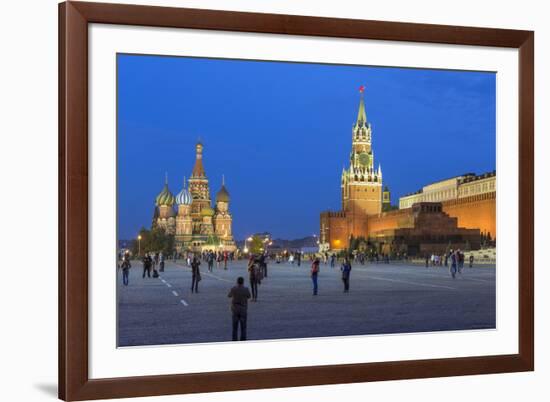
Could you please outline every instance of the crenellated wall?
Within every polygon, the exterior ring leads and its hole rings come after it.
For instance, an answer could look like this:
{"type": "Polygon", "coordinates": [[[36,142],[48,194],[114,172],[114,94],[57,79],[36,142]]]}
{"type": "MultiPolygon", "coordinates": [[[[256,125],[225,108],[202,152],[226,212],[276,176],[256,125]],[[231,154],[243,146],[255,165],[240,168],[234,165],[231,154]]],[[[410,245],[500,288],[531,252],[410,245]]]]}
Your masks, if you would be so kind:
{"type": "MultiPolygon", "coordinates": [[[[414,228],[413,208],[406,208],[373,215],[354,216],[341,211],[335,212],[325,212],[321,214],[321,233],[324,233],[331,249],[342,249],[347,247],[350,235],[357,237],[361,236],[366,237],[373,233],[388,230],[407,228],[414,228]]],[[[489,233],[495,239],[496,231],[496,192],[493,192],[441,202],[443,212],[456,219],[458,228],[479,229],[481,233],[489,233]]]]}
{"type": "Polygon", "coordinates": [[[462,198],[443,202],[443,211],[452,217],[458,217],[458,226],[468,228],[478,228],[483,233],[490,233],[494,239],[496,235],[496,192],[489,193],[462,198]]]}

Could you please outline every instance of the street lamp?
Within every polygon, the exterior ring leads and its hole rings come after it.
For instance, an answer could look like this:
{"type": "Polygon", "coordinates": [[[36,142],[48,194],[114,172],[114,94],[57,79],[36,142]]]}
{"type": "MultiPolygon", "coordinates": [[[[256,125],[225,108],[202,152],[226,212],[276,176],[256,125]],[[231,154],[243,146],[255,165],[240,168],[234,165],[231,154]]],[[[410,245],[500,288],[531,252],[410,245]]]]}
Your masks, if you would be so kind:
{"type": "Polygon", "coordinates": [[[247,242],[251,242],[253,240],[252,236],[250,236],[246,239],[245,240],[245,246],[243,251],[246,253],[248,253],[248,251],[247,242]]]}
{"type": "Polygon", "coordinates": [[[264,241],[264,248],[266,255],[267,253],[268,248],[267,246],[272,244],[272,242],[267,238],[265,238],[264,241]]]}
{"type": "Polygon", "coordinates": [[[141,254],[140,248],[140,244],[142,236],[140,235],[139,234],[137,238],[138,240],[138,256],[142,255],[141,254]]]}

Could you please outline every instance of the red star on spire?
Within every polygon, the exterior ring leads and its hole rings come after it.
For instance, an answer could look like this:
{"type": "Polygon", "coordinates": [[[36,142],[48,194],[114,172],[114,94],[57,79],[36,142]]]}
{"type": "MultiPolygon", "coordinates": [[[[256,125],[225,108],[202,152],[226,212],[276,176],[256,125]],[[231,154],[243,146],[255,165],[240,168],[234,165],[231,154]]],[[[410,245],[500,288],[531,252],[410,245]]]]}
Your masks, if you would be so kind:
{"type": "Polygon", "coordinates": [[[359,88],[359,92],[362,93],[364,92],[365,86],[363,85],[362,84],[359,88]]]}

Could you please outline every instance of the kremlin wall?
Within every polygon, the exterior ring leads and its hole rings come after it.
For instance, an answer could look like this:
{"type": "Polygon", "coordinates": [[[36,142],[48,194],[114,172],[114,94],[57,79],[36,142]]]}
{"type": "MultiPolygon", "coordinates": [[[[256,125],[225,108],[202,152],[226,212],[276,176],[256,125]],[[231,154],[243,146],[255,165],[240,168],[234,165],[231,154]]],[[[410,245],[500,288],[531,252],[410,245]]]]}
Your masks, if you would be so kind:
{"type": "Polygon", "coordinates": [[[343,170],[341,182],[342,209],[338,211],[325,211],[320,214],[320,246],[324,251],[331,250],[336,251],[346,249],[352,236],[365,238],[371,246],[383,253],[402,252],[412,255],[431,253],[442,253],[449,247],[475,250],[480,248],[481,234],[496,239],[496,171],[478,175],[469,173],[428,184],[416,192],[399,198],[399,209],[390,209],[390,192],[387,186],[382,187],[382,170],[380,164],[375,169],[372,145],[372,133],[371,124],[367,122],[362,90],[357,119],[352,128],[352,145],[349,168],[343,170]]]}

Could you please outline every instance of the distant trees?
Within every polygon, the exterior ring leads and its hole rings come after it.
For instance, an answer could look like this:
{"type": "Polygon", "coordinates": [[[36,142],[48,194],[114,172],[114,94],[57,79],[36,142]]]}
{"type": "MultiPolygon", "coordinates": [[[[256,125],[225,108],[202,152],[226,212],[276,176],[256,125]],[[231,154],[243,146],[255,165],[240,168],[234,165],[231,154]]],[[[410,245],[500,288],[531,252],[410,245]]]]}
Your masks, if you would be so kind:
{"type": "Polygon", "coordinates": [[[482,232],[480,235],[481,245],[482,248],[491,247],[495,247],[496,245],[496,239],[493,239],[490,232],[485,232],[487,233],[482,232]]]}
{"type": "Polygon", "coordinates": [[[253,254],[261,254],[263,251],[264,244],[263,240],[260,236],[254,235],[253,237],[252,235],[252,240],[248,242],[248,244],[249,252],[253,254]]]}
{"type": "Polygon", "coordinates": [[[166,255],[174,252],[175,246],[175,242],[174,235],[167,234],[163,228],[156,227],[150,230],[143,227],[139,231],[140,240],[134,239],[132,243],[132,254],[136,256],[140,253],[142,254],[149,252],[161,252],[166,255]]]}
{"type": "Polygon", "coordinates": [[[367,249],[368,245],[367,239],[363,236],[355,237],[352,235],[350,238],[349,242],[348,251],[350,254],[355,251],[360,251],[364,252],[367,249]]]}

